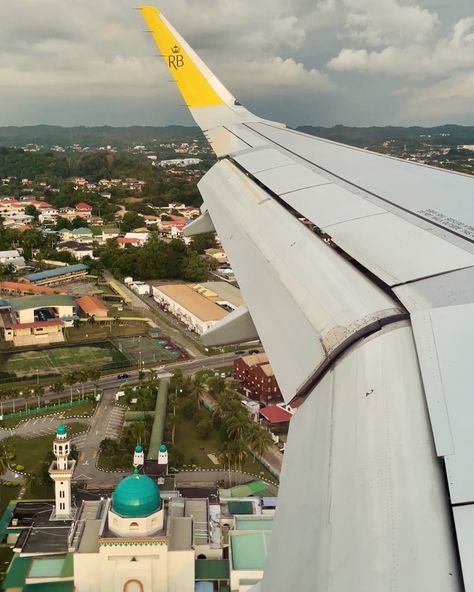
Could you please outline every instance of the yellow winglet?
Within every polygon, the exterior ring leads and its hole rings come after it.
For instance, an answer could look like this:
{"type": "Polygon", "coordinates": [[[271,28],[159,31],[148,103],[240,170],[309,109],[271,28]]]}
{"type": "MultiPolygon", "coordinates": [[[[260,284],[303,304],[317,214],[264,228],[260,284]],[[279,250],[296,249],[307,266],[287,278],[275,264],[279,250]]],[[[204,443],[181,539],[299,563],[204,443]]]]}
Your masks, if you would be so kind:
{"type": "Polygon", "coordinates": [[[210,80],[213,75],[189,46],[155,7],[141,5],[140,10],[149,29],[183,97],[188,108],[217,106],[224,105],[226,101],[217,93],[210,80]]]}

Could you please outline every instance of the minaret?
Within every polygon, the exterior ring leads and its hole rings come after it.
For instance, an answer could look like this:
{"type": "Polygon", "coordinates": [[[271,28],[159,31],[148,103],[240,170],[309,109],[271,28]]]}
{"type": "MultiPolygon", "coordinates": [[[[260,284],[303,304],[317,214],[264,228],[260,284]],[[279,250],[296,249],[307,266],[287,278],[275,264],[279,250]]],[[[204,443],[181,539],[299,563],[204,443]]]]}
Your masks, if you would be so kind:
{"type": "Polygon", "coordinates": [[[165,444],[161,444],[159,448],[158,457],[158,464],[167,466],[168,464],[168,454],[167,447],[165,444]]]}
{"type": "Polygon", "coordinates": [[[144,465],[144,454],[143,447],[139,444],[137,442],[137,444],[134,451],[133,466],[135,467],[139,467],[144,465]]]}
{"type": "Polygon", "coordinates": [[[56,458],[51,464],[49,470],[50,477],[55,483],[55,511],[53,515],[53,519],[68,519],[72,517],[71,512],[71,480],[75,467],[76,461],[68,459],[70,453],[71,441],[68,435],[66,426],[61,424],[57,429],[56,436],[53,442],[53,451],[56,458]]]}

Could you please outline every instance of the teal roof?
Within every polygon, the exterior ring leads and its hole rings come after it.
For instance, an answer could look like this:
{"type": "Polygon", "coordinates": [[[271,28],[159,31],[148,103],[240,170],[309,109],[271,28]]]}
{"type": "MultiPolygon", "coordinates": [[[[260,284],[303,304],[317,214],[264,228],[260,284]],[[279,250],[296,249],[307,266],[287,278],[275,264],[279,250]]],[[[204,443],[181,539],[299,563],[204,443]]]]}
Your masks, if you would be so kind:
{"type": "Polygon", "coordinates": [[[142,447],[140,444],[137,444],[135,448],[135,452],[137,453],[141,453],[143,452],[143,448],[142,447]]]}
{"type": "Polygon", "coordinates": [[[59,424],[57,428],[57,434],[59,435],[63,435],[67,434],[67,427],[63,424],[59,424]]]}
{"type": "Polygon", "coordinates": [[[10,303],[14,311],[26,310],[32,308],[42,308],[60,306],[69,306],[74,307],[75,303],[74,299],[70,296],[62,294],[41,294],[30,296],[18,297],[10,299],[10,303]]]}
{"type": "Polygon", "coordinates": [[[71,273],[76,272],[82,271],[86,271],[89,269],[87,265],[81,264],[74,264],[76,265],[67,266],[43,271],[30,274],[24,276],[27,280],[33,283],[40,280],[50,278],[57,277],[71,273]]]}
{"type": "Polygon", "coordinates": [[[163,453],[167,451],[167,448],[165,444],[161,444],[159,450],[159,451],[163,453]]]}
{"type": "Polygon", "coordinates": [[[93,233],[91,229],[87,227],[81,227],[72,230],[71,233],[75,235],[92,235],[93,233]]]}
{"type": "Polygon", "coordinates": [[[116,487],[112,497],[112,508],[114,512],[123,517],[142,517],[147,516],[159,510],[161,506],[160,492],[158,486],[151,478],[137,472],[123,479],[116,487]]]}

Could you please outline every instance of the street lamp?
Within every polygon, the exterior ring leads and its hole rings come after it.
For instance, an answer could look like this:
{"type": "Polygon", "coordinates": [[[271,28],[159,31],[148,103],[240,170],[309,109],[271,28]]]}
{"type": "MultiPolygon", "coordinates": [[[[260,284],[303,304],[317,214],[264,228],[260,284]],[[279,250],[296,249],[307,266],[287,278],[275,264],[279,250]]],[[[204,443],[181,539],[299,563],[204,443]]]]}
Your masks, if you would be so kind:
{"type": "Polygon", "coordinates": [[[36,377],[37,379],[36,384],[39,385],[39,370],[37,367],[36,372],[36,377]]]}

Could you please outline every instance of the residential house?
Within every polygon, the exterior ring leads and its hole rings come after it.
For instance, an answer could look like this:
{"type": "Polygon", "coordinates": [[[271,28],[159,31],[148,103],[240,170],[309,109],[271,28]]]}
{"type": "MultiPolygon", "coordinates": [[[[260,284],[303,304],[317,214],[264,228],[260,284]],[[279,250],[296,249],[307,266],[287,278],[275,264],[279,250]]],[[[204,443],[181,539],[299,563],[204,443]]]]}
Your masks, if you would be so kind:
{"type": "Polygon", "coordinates": [[[60,231],[61,241],[74,241],[82,243],[92,243],[94,239],[93,235],[92,230],[86,227],[78,228],[72,230],[64,229],[60,231]]]}
{"type": "Polygon", "coordinates": [[[76,214],[79,217],[86,219],[90,219],[92,215],[92,206],[84,202],[80,202],[75,206],[76,214]]]}

